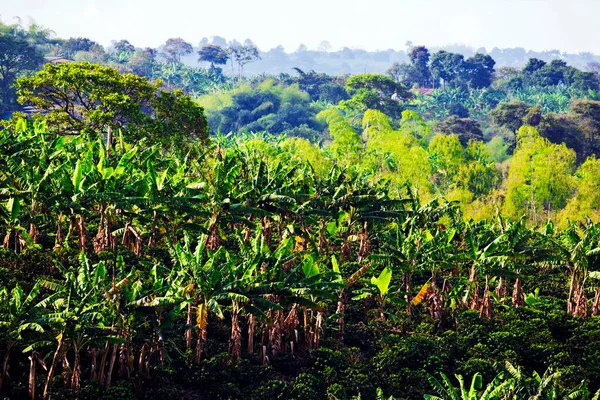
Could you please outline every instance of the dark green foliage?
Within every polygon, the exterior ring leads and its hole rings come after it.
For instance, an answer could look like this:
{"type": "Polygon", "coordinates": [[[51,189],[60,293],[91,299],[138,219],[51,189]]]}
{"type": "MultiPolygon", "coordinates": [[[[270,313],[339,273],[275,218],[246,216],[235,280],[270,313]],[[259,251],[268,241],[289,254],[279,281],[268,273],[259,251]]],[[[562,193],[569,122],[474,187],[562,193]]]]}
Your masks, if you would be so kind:
{"type": "Polygon", "coordinates": [[[86,52],[91,50],[95,46],[99,46],[99,44],[95,42],[88,38],[80,37],[73,38],[73,37],[61,43],[59,53],[63,57],[72,59],[76,53],[82,51],[86,52]]]}
{"type": "Polygon", "coordinates": [[[13,85],[17,78],[28,72],[33,72],[42,64],[43,58],[36,48],[26,40],[4,33],[0,33],[0,114],[8,110],[13,110],[16,105],[16,97],[13,85]]]}
{"type": "Polygon", "coordinates": [[[483,141],[483,134],[479,124],[476,120],[468,118],[460,118],[456,116],[451,116],[442,122],[438,123],[435,128],[436,131],[446,134],[457,134],[462,145],[466,146],[470,140],[483,141]]]}
{"type": "MultiPolygon", "coordinates": [[[[274,85],[267,81],[254,90],[244,87],[226,95],[230,98],[231,104],[224,107],[208,111],[208,120],[212,131],[226,134],[231,132],[240,133],[245,131],[254,132],[266,131],[273,134],[286,133],[310,139],[319,138],[324,126],[316,120],[315,116],[318,110],[316,106],[310,103],[310,98],[306,93],[299,91],[297,86],[274,85]]],[[[207,102],[211,100],[211,96],[207,96],[207,102]]]]}
{"type": "Polygon", "coordinates": [[[226,64],[229,58],[229,54],[222,48],[218,46],[214,45],[204,45],[198,52],[199,58],[198,60],[202,62],[209,62],[211,66],[211,69],[215,68],[215,65],[222,65],[226,64]]]}
{"type": "Polygon", "coordinates": [[[494,70],[495,61],[488,55],[478,53],[471,57],[465,60],[460,68],[459,77],[471,87],[476,88],[484,88],[489,86],[492,82],[492,77],[494,70]]]}
{"type": "Polygon", "coordinates": [[[499,104],[490,114],[492,118],[492,122],[496,125],[506,128],[515,133],[523,124],[523,120],[527,115],[531,107],[523,102],[519,101],[511,101],[511,102],[499,104]]]}

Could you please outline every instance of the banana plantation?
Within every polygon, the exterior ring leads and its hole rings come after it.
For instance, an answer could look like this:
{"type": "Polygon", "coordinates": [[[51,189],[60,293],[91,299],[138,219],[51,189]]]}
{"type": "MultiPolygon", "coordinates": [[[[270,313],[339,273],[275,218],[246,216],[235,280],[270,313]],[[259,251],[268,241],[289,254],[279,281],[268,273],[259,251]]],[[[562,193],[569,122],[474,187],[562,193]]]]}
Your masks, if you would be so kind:
{"type": "Polygon", "coordinates": [[[438,198],[423,203],[411,188],[392,188],[389,180],[375,180],[369,171],[337,165],[331,156],[302,140],[253,135],[215,138],[180,157],[144,140],[130,144],[121,134],[109,142],[101,135],[84,134],[63,136],[50,133],[44,121],[20,120],[0,136],[0,163],[3,248],[0,261],[1,389],[5,398],[224,398],[365,399],[384,398],[475,399],[592,399],[599,387],[600,285],[600,225],[588,220],[558,230],[551,221],[537,226],[500,216],[477,222],[465,219],[457,205],[438,198]],[[470,387],[457,371],[473,379],[470,387]]]}

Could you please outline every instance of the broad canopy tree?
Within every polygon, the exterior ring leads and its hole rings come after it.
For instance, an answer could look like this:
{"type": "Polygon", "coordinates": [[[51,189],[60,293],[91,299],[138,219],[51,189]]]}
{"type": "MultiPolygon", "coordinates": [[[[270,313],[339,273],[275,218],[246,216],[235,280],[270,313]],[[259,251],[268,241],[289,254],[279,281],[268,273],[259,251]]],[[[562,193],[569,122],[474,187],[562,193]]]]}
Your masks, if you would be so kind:
{"type": "Polygon", "coordinates": [[[206,62],[210,63],[210,68],[215,70],[215,65],[225,65],[229,59],[229,55],[226,50],[219,46],[207,44],[198,51],[199,57],[198,61],[202,62],[206,62]]]}
{"type": "Polygon", "coordinates": [[[403,86],[390,77],[377,74],[359,74],[349,78],[346,83],[346,90],[353,97],[345,103],[365,111],[368,109],[378,110],[389,116],[396,118],[400,118],[403,109],[399,101],[412,97],[412,94],[403,86]]]}
{"type": "Polygon", "coordinates": [[[168,92],[160,89],[160,82],[150,83],[146,79],[133,74],[122,74],[113,68],[85,63],[65,63],[56,65],[48,64],[34,76],[21,79],[16,83],[20,102],[30,104],[47,113],[46,117],[49,128],[58,134],[71,134],[86,133],[94,135],[106,132],[108,128],[119,129],[131,140],[139,140],[146,137],[165,146],[179,144],[190,138],[205,140],[208,136],[207,122],[203,113],[203,109],[180,91],[168,92]]]}

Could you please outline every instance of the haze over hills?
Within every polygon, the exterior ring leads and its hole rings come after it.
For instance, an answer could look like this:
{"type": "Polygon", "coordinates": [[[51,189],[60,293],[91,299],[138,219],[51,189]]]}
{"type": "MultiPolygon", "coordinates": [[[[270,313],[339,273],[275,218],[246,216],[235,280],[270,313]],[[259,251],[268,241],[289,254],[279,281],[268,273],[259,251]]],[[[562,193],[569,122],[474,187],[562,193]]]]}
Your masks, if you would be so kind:
{"type": "MultiPolygon", "coordinates": [[[[241,41],[249,37],[261,50],[262,60],[248,65],[245,74],[290,72],[292,67],[330,73],[384,72],[392,63],[406,61],[406,44],[409,39],[415,45],[424,45],[434,52],[440,47],[469,56],[477,51],[490,54],[499,66],[521,67],[531,57],[547,60],[561,58],[569,64],[584,69],[589,61],[599,60],[590,53],[600,54],[595,16],[600,14],[600,2],[593,0],[575,0],[567,7],[563,0],[512,0],[494,1],[462,0],[452,1],[432,0],[395,2],[387,0],[374,0],[367,6],[363,2],[332,0],[327,1],[307,0],[300,5],[267,0],[248,2],[230,0],[226,3],[192,2],[188,0],[172,0],[168,4],[155,0],[129,0],[125,2],[114,0],[32,0],[12,1],[4,0],[0,11],[3,21],[12,23],[18,15],[25,21],[30,17],[40,24],[53,29],[59,38],[86,37],[105,46],[124,38],[137,47],[159,47],[169,38],[180,37],[199,48],[201,37],[216,35],[241,41]],[[320,45],[327,39],[331,44],[329,49],[320,45]]],[[[188,65],[198,65],[194,54],[183,59],[188,65]]]]}
{"type": "MultiPolygon", "coordinates": [[[[291,73],[294,67],[306,71],[314,70],[332,75],[366,73],[364,72],[381,73],[386,72],[392,64],[408,62],[407,50],[412,45],[420,45],[410,41],[406,43],[406,50],[397,50],[393,49],[370,51],[358,48],[344,47],[334,50],[328,41],[324,41],[315,49],[310,49],[303,45],[293,51],[287,51],[282,45],[268,50],[260,49],[260,59],[244,67],[244,75],[291,73]]],[[[484,48],[474,48],[461,44],[428,47],[431,53],[441,50],[462,54],[467,58],[477,53],[488,54],[496,61],[496,67],[509,67],[522,68],[530,58],[537,58],[548,62],[554,59],[560,59],[579,69],[587,70],[589,63],[600,62],[600,55],[584,52],[578,54],[563,52],[557,49],[546,51],[528,50],[522,47],[510,48],[499,48],[495,47],[488,51],[484,48]]],[[[212,44],[224,47],[231,44],[239,43],[235,39],[230,41],[218,36],[203,38],[198,45],[198,49],[204,44],[212,44]]],[[[182,58],[182,62],[190,66],[207,66],[198,62],[196,52],[182,58]]],[[[231,73],[231,65],[229,62],[223,69],[224,73],[231,73]]]]}

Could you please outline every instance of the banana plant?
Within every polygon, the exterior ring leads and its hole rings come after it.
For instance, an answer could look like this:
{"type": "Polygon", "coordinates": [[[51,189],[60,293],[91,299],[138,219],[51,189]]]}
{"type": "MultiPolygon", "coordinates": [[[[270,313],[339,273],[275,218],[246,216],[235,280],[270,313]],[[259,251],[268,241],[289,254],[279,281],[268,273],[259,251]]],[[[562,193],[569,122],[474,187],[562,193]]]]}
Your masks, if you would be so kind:
{"type": "Polygon", "coordinates": [[[29,331],[43,333],[44,329],[39,320],[39,307],[34,302],[40,293],[40,287],[37,282],[29,293],[25,293],[21,287],[17,286],[10,291],[5,288],[0,289],[0,326],[6,339],[6,345],[4,349],[4,354],[0,379],[0,391],[2,388],[8,371],[10,355],[14,347],[19,345],[24,339],[24,335],[29,331]]]}
{"type": "Polygon", "coordinates": [[[403,305],[404,301],[398,297],[394,291],[395,287],[391,286],[392,276],[392,269],[386,266],[377,277],[373,276],[370,281],[371,285],[366,287],[362,291],[362,293],[354,297],[353,300],[359,300],[372,297],[378,305],[379,316],[383,321],[385,318],[385,306],[388,301],[403,305]]]}
{"type": "Polygon", "coordinates": [[[515,389],[515,382],[513,378],[505,379],[503,372],[497,375],[494,380],[484,387],[481,374],[477,373],[472,377],[470,385],[466,387],[464,379],[461,375],[455,375],[460,387],[454,387],[449,378],[445,374],[440,373],[442,382],[430,375],[428,379],[433,388],[437,391],[438,395],[424,395],[424,400],[508,400],[513,399],[513,393],[515,389]]]}

